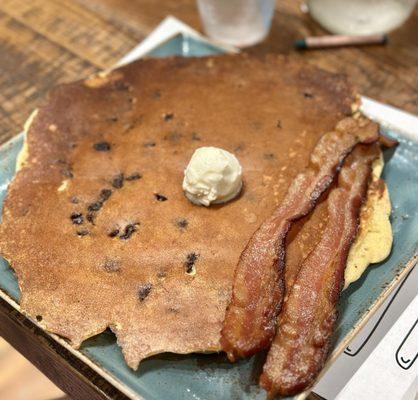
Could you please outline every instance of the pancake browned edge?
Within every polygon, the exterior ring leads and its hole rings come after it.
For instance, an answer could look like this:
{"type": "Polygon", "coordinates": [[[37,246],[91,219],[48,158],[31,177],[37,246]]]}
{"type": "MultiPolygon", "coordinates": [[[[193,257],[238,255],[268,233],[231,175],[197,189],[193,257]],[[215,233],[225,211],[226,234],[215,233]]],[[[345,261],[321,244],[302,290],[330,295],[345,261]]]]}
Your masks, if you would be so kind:
{"type": "MultiPolygon", "coordinates": [[[[29,316],[38,320],[45,329],[67,338],[76,348],[86,339],[110,327],[116,335],[128,365],[136,369],[142,359],[161,352],[187,353],[220,351],[220,333],[227,303],[230,297],[234,270],[242,250],[252,234],[281,201],[291,181],[306,165],[312,148],[323,133],[333,129],[339,120],[352,114],[351,106],[355,101],[353,90],[344,78],[283,57],[270,56],[262,59],[241,55],[190,59],[176,58],[138,61],[106,74],[54,88],[31,122],[27,135],[27,155],[9,188],[0,229],[0,251],[16,272],[21,290],[21,308],[29,316]],[[241,196],[228,204],[206,208],[194,206],[184,198],[181,186],[183,170],[195,149],[206,145],[217,146],[235,153],[243,166],[245,188],[241,196]]],[[[324,200],[315,210],[288,247],[288,262],[300,259],[321,234],[328,212],[324,200]]],[[[383,221],[387,216],[387,210],[380,214],[383,221]]],[[[363,260],[369,261],[363,250],[363,260]]]]}

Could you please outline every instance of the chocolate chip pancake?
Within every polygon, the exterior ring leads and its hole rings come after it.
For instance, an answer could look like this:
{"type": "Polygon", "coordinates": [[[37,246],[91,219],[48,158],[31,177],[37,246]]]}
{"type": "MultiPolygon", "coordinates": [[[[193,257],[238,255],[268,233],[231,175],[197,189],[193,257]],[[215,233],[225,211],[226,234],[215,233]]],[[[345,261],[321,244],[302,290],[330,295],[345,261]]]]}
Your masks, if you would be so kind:
{"type": "MultiPolygon", "coordinates": [[[[291,181],[307,165],[310,153],[321,135],[333,129],[339,120],[351,114],[355,96],[345,78],[281,57],[254,58],[245,56],[224,56],[215,58],[143,60],[86,80],[55,87],[34,118],[27,133],[27,158],[9,188],[0,229],[0,251],[16,272],[22,293],[20,302],[23,311],[40,322],[46,329],[68,338],[74,346],[109,327],[116,335],[129,367],[136,368],[143,358],[162,352],[188,353],[220,350],[220,331],[231,293],[234,271],[241,253],[252,234],[280,203],[291,181]],[[205,208],[191,204],[182,192],[183,171],[195,149],[202,146],[214,146],[226,149],[237,156],[244,170],[244,188],[239,198],[226,204],[205,208]]],[[[322,233],[319,223],[304,226],[302,244],[289,246],[288,259],[293,260],[304,257],[303,243],[310,243],[322,233]]],[[[320,204],[308,220],[327,221],[327,207],[320,204]]]]}

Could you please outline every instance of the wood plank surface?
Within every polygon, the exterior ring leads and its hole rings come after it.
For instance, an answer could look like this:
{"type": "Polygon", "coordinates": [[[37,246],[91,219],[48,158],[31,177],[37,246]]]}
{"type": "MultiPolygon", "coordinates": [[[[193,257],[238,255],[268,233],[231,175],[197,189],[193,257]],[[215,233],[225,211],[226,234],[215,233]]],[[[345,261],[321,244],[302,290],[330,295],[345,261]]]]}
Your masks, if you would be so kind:
{"type": "Polygon", "coordinates": [[[127,400],[127,397],[109,383],[92,369],[77,358],[43,331],[34,325],[31,321],[14,309],[0,297],[0,335],[31,362],[62,390],[76,400],[127,400]]]}
{"type": "Polygon", "coordinates": [[[20,132],[24,122],[31,112],[42,100],[49,89],[59,83],[72,81],[97,71],[111,66],[140,40],[139,36],[132,37],[124,33],[118,28],[71,0],[0,0],[0,143],[20,132]]]}
{"type": "MultiPolygon", "coordinates": [[[[401,108],[418,115],[418,8],[403,26],[389,35],[390,41],[387,46],[367,46],[359,48],[346,48],[309,51],[300,53],[293,49],[293,41],[307,36],[322,35],[326,32],[306,14],[301,11],[303,1],[287,0],[277,0],[276,9],[269,38],[261,44],[246,50],[260,54],[271,52],[294,55],[330,71],[346,73],[356,85],[360,93],[378,100],[401,108]]],[[[195,0],[166,0],[158,2],[157,7],[154,0],[76,0],[81,4],[106,18],[114,24],[129,26],[133,30],[140,32],[147,32],[157,25],[168,13],[181,19],[195,28],[201,30],[200,23],[195,0]]]]}
{"type": "MultiPolygon", "coordinates": [[[[18,133],[28,115],[40,102],[50,88],[58,83],[74,80],[111,65],[144,37],[168,14],[174,15],[196,28],[201,29],[195,0],[73,0],[1,0],[0,5],[0,143],[18,133]]],[[[300,10],[301,1],[287,0],[278,0],[271,33],[265,42],[246,51],[260,53],[268,52],[290,54],[329,70],[347,73],[357,86],[360,93],[418,114],[418,9],[405,25],[390,35],[389,46],[373,46],[328,50],[320,50],[297,53],[292,47],[294,40],[305,36],[323,34],[323,30],[300,10]]]]}
{"type": "Polygon", "coordinates": [[[15,400],[45,400],[62,398],[63,392],[60,390],[26,359],[9,345],[4,339],[0,338],[0,399],[15,400]]]}

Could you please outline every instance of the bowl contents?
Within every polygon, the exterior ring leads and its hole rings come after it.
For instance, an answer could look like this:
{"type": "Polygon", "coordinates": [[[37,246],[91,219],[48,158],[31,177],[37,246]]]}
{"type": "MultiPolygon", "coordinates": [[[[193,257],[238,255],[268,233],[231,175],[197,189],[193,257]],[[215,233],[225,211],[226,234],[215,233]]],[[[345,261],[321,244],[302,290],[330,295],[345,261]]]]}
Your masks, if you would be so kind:
{"type": "Polygon", "coordinates": [[[351,35],[369,35],[374,34],[387,33],[401,26],[414,10],[416,0],[353,0],[349,1],[341,0],[308,0],[309,11],[313,18],[321,24],[324,28],[333,33],[351,35]]]}

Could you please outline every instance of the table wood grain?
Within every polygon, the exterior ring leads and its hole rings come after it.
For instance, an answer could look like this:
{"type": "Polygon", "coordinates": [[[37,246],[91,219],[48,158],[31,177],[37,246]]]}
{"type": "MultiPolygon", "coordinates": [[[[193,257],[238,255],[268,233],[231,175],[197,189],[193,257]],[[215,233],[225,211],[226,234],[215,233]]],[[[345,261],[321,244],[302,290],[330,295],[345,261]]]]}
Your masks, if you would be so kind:
{"type": "MultiPolygon", "coordinates": [[[[20,131],[23,123],[33,109],[41,103],[47,91],[58,83],[74,80],[110,66],[142,39],[168,14],[175,15],[197,29],[201,29],[195,0],[82,0],[1,0],[0,8],[0,144],[20,131]]],[[[290,54],[329,70],[347,73],[358,88],[360,93],[414,113],[418,115],[418,9],[404,26],[390,34],[390,43],[386,46],[368,46],[360,48],[351,48],[308,51],[303,53],[297,53],[292,46],[294,40],[305,36],[322,34],[323,30],[299,9],[302,2],[293,0],[278,0],[271,33],[265,42],[246,51],[260,53],[268,52],[290,54]]]]}
{"type": "Polygon", "coordinates": [[[63,396],[63,392],[58,388],[32,364],[10,345],[0,336],[0,399],[15,400],[24,400],[30,398],[30,400],[38,400],[57,399],[63,396]]]}
{"type": "MultiPolygon", "coordinates": [[[[168,14],[174,15],[198,30],[202,29],[194,0],[0,0],[0,144],[21,131],[24,122],[32,110],[41,104],[48,90],[58,83],[72,81],[111,66],[140,41],[168,14]]],[[[365,47],[308,51],[299,54],[293,48],[294,40],[307,36],[324,34],[323,30],[300,9],[301,1],[289,0],[278,0],[271,33],[264,43],[246,50],[252,53],[263,54],[271,52],[292,55],[331,71],[347,73],[360,93],[411,112],[418,115],[418,9],[401,28],[390,34],[388,46],[369,46],[365,47]]],[[[121,399],[125,397],[87,366],[77,359],[4,301],[0,299],[0,334],[36,365],[61,388],[76,399],[88,398],[121,399]]]]}
{"type": "Polygon", "coordinates": [[[0,335],[31,362],[63,391],[68,394],[75,400],[127,400],[127,397],[98,374],[90,367],[71,353],[4,300],[0,296],[0,335]]]}

